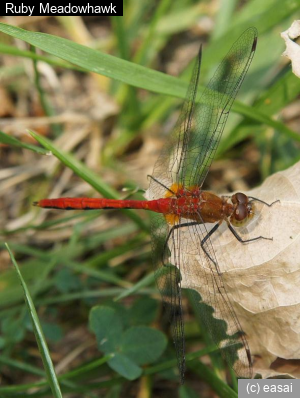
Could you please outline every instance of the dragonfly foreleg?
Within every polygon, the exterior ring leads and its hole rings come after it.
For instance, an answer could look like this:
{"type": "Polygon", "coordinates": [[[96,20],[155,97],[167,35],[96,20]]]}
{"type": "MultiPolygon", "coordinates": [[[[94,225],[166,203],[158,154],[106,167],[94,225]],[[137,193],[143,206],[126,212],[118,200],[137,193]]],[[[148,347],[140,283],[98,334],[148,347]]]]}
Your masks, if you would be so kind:
{"type": "Polygon", "coordinates": [[[162,183],[154,177],[150,175],[148,175],[146,176],[150,178],[158,184],[166,189],[166,191],[168,191],[175,196],[176,196],[176,193],[174,192],[169,188],[162,183]]]}
{"type": "Polygon", "coordinates": [[[235,230],[231,224],[227,221],[228,227],[229,229],[238,241],[242,243],[246,243],[262,239],[269,240],[273,240],[273,238],[269,238],[261,236],[260,236],[253,238],[245,240],[242,239],[235,230]]]}
{"type": "Polygon", "coordinates": [[[253,199],[248,203],[254,202],[252,201],[257,201],[264,204],[265,205],[269,207],[270,207],[274,204],[278,202],[280,202],[280,200],[279,199],[274,201],[275,202],[270,203],[270,204],[260,199],[254,197],[248,196],[249,199],[253,199]]]}

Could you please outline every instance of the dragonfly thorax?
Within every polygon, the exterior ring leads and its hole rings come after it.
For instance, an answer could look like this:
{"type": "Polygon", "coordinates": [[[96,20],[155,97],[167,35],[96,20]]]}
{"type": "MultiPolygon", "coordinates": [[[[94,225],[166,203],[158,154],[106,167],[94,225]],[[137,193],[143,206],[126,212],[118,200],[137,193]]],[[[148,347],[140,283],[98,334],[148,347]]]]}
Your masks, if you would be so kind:
{"type": "Polygon", "coordinates": [[[165,198],[169,200],[167,207],[163,206],[165,210],[165,218],[169,225],[173,225],[179,222],[180,217],[197,221],[200,223],[213,223],[218,222],[220,223],[224,220],[228,220],[233,226],[238,227],[246,225],[254,215],[254,206],[253,201],[249,201],[248,196],[240,192],[232,195],[230,199],[224,196],[220,197],[212,192],[202,191],[200,187],[194,186],[185,187],[181,184],[174,183],[165,194],[165,198]]]}

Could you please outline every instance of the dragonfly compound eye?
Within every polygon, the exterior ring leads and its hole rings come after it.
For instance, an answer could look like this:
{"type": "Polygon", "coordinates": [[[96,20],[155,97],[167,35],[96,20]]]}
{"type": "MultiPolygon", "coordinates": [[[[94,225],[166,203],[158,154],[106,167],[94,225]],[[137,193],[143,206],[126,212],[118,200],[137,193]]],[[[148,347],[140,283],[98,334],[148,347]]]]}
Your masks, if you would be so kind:
{"type": "Polygon", "coordinates": [[[234,195],[237,203],[241,204],[245,204],[248,203],[248,197],[244,194],[239,192],[234,195]]]}
{"type": "Polygon", "coordinates": [[[230,218],[230,221],[232,225],[238,227],[242,226],[246,224],[248,220],[249,212],[248,206],[246,206],[243,204],[240,204],[236,205],[235,209],[230,218]]]}
{"type": "Polygon", "coordinates": [[[236,208],[234,212],[234,217],[237,221],[241,221],[245,219],[248,215],[248,211],[246,206],[243,205],[245,204],[239,204],[236,208]]]}

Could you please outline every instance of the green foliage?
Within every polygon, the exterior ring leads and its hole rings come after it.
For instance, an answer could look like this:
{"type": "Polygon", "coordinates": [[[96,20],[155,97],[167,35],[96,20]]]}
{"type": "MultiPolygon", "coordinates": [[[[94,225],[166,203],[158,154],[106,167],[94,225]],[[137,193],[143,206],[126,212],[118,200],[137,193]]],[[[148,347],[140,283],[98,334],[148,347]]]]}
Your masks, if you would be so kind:
{"type": "Polygon", "coordinates": [[[11,146],[13,146],[26,149],[31,150],[37,153],[45,155],[49,154],[49,151],[43,149],[37,146],[24,143],[18,140],[14,137],[6,134],[0,131],[0,143],[11,146]]]}
{"type": "Polygon", "coordinates": [[[60,292],[65,293],[78,290],[81,286],[81,282],[77,275],[73,274],[70,269],[66,269],[64,268],[57,272],[56,276],[55,277],[55,283],[57,288],[60,292]]]}
{"type": "MultiPolygon", "coordinates": [[[[220,10],[211,9],[210,2],[170,0],[144,2],[129,0],[124,3],[124,17],[112,19],[108,37],[104,40],[93,40],[93,28],[89,46],[76,43],[77,38],[58,20],[51,19],[56,36],[33,31],[39,28],[33,23],[22,28],[0,23],[1,38],[0,55],[10,57],[9,66],[0,67],[1,83],[13,98],[23,99],[33,91],[46,115],[50,116],[57,105],[38,68],[43,63],[53,70],[50,75],[58,79],[67,71],[79,80],[86,79],[89,72],[96,72],[101,81],[99,89],[109,97],[119,106],[120,114],[113,116],[113,134],[108,134],[102,124],[104,144],[99,155],[101,167],[91,169],[81,160],[91,139],[86,136],[79,151],[62,150],[56,139],[64,137],[64,128],[59,128],[49,138],[31,131],[32,136],[40,146],[29,144],[16,135],[15,125],[10,126],[11,135],[0,132],[4,163],[7,154],[35,156],[29,166],[33,168],[42,161],[50,158],[37,155],[51,154],[60,165],[49,173],[44,170],[20,180],[18,173],[11,176],[17,180],[20,197],[11,195],[11,184],[6,190],[4,204],[11,204],[14,222],[30,214],[29,221],[12,227],[2,226],[1,235],[6,237],[20,267],[12,257],[16,271],[9,266],[0,273],[0,368],[5,367],[3,374],[20,374],[18,385],[0,385],[0,396],[44,397],[59,396],[60,392],[76,396],[93,398],[99,396],[122,397],[129,392],[128,380],[136,380],[133,390],[143,385],[145,396],[158,396],[163,388],[170,388],[170,395],[191,398],[199,396],[203,382],[212,394],[222,397],[238,396],[220,369],[220,354],[210,344],[206,331],[201,328],[201,321],[190,312],[186,332],[188,369],[185,386],[179,388],[176,359],[171,340],[167,348],[165,335],[149,326],[163,324],[158,296],[151,267],[148,219],[132,211],[123,211],[121,223],[117,223],[115,214],[96,211],[81,213],[46,213],[30,207],[32,201],[53,192],[64,178],[62,167],[67,168],[100,194],[109,198],[118,198],[120,186],[136,187],[136,183],[124,166],[135,149],[155,135],[160,137],[170,130],[178,105],[185,96],[191,69],[181,48],[195,44],[195,54],[199,43],[198,33],[203,21],[210,21],[215,28],[200,33],[204,45],[201,81],[206,82],[220,60],[235,39],[248,27],[255,26],[259,32],[258,48],[240,94],[235,102],[217,154],[218,158],[242,156],[248,147],[255,148],[260,155],[258,173],[263,179],[273,172],[286,168],[299,159],[299,135],[292,123],[288,125],[280,112],[300,96],[300,84],[289,66],[283,65],[281,56],[284,46],[279,34],[298,18],[300,0],[281,0],[221,1],[220,10]],[[67,354],[80,353],[56,378],[46,341],[58,365],[65,359],[58,347],[64,337],[78,327],[85,330],[84,338],[78,338],[75,348],[64,347],[67,354]],[[81,350],[94,341],[87,329],[89,313],[91,329],[96,336],[101,357],[92,349],[80,356],[81,350]],[[183,71],[176,77],[170,75],[172,63],[177,58],[184,58],[183,71]],[[32,354],[33,330],[39,347],[44,369],[32,354]],[[198,360],[204,355],[211,355],[212,369],[198,360]],[[16,45],[16,39],[23,40],[28,47],[16,45]],[[35,68],[35,77],[30,72],[29,61],[35,68]],[[206,346],[203,350],[190,353],[200,346],[206,346]],[[119,185],[114,189],[109,181],[119,185]],[[56,239],[46,238],[51,233],[56,239]]],[[[3,264],[7,253],[4,244],[0,242],[3,264]]],[[[13,173],[15,168],[8,166],[3,172],[13,173]]],[[[131,192],[141,199],[138,188],[131,192]]]]}
{"type": "MultiPolygon", "coordinates": [[[[98,52],[64,39],[41,33],[34,33],[0,23],[0,31],[6,33],[23,40],[51,54],[68,61],[88,71],[98,73],[105,76],[110,77],[133,86],[163,94],[173,96],[179,97],[184,99],[188,86],[182,81],[172,77],[118,58],[114,58],[106,54],[102,54],[98,52]]],[[[249,107],[236,101],[232,109],[245,116],[255,121],[269,125],[288,135],[294,139],[298,139],[298,135],[283,124],[270,118],[262,112],[256,111],[249,107]]],[[[202,100],[200,93],[197,98],[199,102],[202,100]]]]}
{"type": "Polygon", "coordinates": [[[23,278],[16,261],[8,245],[6,244],[7,249],[9,253],[11,259],[16,271],[21,284],[24,291],[24,295],[25,301],[29,311],[33,327],[33,329],[39,349],[44,366],[48,381],[54,397],[58,398],[62,398],[60,387],[58,381],[48,348],[40,323],[36,310],[26,283],[23,278]]]}
{"type": "Polygon", "coordinates": [[[181,386],[179,390],[179,398],[198,398],[198,394],[191,388],[187,386],[181,386]]]}
{"type": "Polygon", "coordinates": [[[156,319],[158,311],[158,301],[148,297],[141,297],[138,301],[136,299],[129,310],[129,314],[130,324],[135,325],[148,324],[152,323],[156,319]]]}
{"type": "Polygon", "coordinates": [[[107,355],[114,355],[108,362],[109,366],[121,375],[129,380],[133,380],[139,377],[142,373],[142,369],[140,366],[152,363],[159,359],[166,347],[167,341],[165,337],[160,331],[144,326],[134,326],[125,330],[122,320],[117,311],[110,307],[98,306],[92,309],[90,313],[90,328],[95,333],[99,349],[107,355]]]}

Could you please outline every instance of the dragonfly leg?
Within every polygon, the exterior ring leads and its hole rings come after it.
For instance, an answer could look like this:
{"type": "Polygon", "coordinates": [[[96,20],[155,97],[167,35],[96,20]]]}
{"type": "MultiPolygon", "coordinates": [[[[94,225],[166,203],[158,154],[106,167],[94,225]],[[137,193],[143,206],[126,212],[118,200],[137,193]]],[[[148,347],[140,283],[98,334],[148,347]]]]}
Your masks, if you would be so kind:
{"type": "Polygon", "coordinates": [[[169,240],[171,236],[175,230],[180,228],[194,225],[198,225],[200,223],[196,222],[192,222],[188,223],[184,223],[175,225],[171,228],[165,241],[162,253],[162,262],[163,266],[167,266],[167,265],[164,260],[165,258],[165,253],[167,249],[169,240]]]}
{"type": "MultiPolygon", "coordinates": [[[[213,263],[214,264],[219,275],[221,275],[221,272],[217,263],[210,255],[206,249],[205,246],[206,241],[208,240],[219,227],[221,223],[217,223],[207,234],[201,241],[200,244],[204,252],[207,256],[213,263]]],[[[169,232],[163,248],[162,261],[163,266],[167,266],[167,265],[164,260],[165,256],[165,252],[167,249],[168,243],[170,238],[174,231],[175,230],[184,227],[202,224],[198,222],[189,222],[191,223],[186,223],[180,224],[173,226],[169,232]]]]}
{"type": "Polygon", "coordinates": [[[273,238],[269,238],[261,236],[260,236],[253,238],[245,240],[242,239],[235,230],[231,224],[227,221],[228,227],[229,229],[238,241],[242,243],[246,243],[262,239],[267,240],[273,240],[273,238]]]}
{"type": "Polygon", "coordinates": [[[175,197],[176,195],[176,193],[171,190],[171,189],[167,187],[162,183],[159,181],[154,177],[150,175],[148,175],[146,176],[150,178],[158,184],[165,188],[166,190],[167,191],[168,191],[174,195],[175,197]]]}
{"type": "Polygon", "coordinates": [[[274,204],[280,202],[280,200],[279,199],[271,203],[270,204],[264,201],[254,197],[249,196],[248,198],[251,199],[253,199],[249,202],[257,201],[264,204],[265,205],[269,207],[270,207],[274,204]]]}
{"type": "Polygon", "coordinates": [[[218,273],[220,275],[223,273],[221,272],[217,262],[212,258],[206,249],[205,246],[206,241],[208,240],[219,227],[221,224],[221,222],[219,222],[212,228],[202,240],[201,242],[201,246],[204,252],[207,256],[212,262],[215,266],[218,273]]]}

